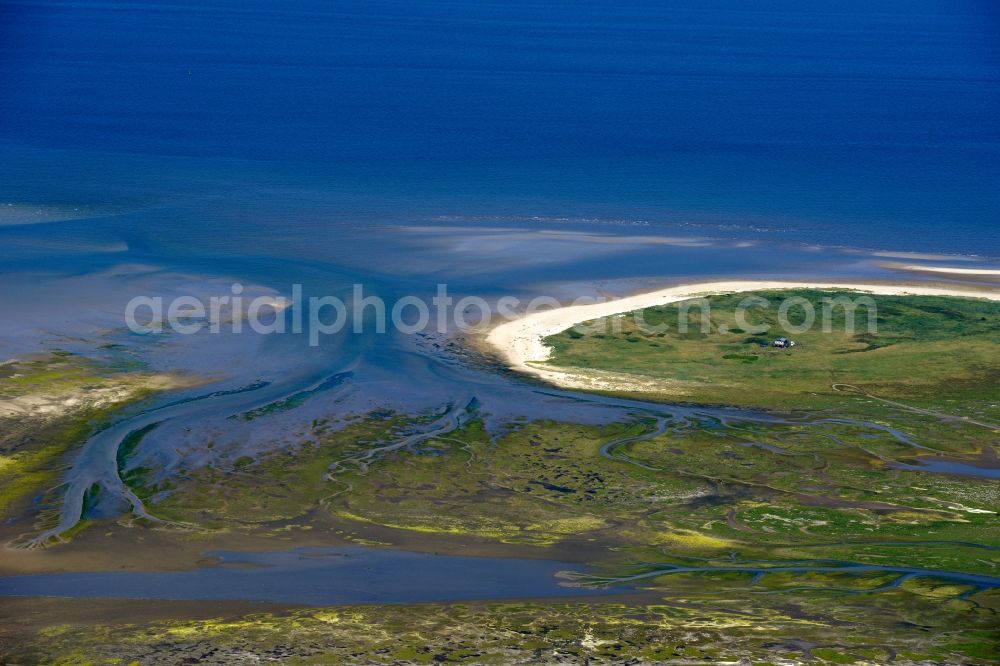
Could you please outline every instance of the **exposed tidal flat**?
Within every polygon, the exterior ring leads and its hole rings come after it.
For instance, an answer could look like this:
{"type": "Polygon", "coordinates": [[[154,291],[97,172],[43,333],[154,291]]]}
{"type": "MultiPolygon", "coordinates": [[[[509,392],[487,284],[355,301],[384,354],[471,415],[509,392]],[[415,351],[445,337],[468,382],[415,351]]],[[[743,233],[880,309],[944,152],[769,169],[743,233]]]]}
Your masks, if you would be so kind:
{"type": "MultiPolygon", "coordinates": [[[[663,383],[669,390],[573,392],[510,374],[452,342],[364,335],[341,340],[332,363],[305,372],[279,339],[262,352],[244,341],[240,353],[259,353],[290,372],[254,376],[236,365],[225,384],[205,375],[168,375],[153,369],[157,354],[136,354],[129,338],[94,352],[64,352],[4,365],[5,408],[21,433],[5,453],[18,489],[3,526],[3,590],[9,595],[121,596],[185,598],[192,606],[274,598],[252,581],[281,574],[303,587],[279,584],[283,605],[352,605],[373,598],[348,594],[338,580],[365,581],[348,568],[275,570],[274,566],[220,567],[215,553],[240,551],[245,559],[296,558],[303,548],[355,548],[355,563],[371,552],[374,573],[383,550],[432,561],[433,572],[458,570],[447,557],[472,558],[485,577],[466,576],[452,594],[411,566],[413,592],[369,578],[379,601],[453,603],[391,611],[358,609],[359,623],[392,623],[407,613],[432,623],[463,609],[457,599],[479,599],[462,632],[427,636],[434,653],[404,651],[406,633],[385,627],[384,661],[429,659],[444,653],[485,661],[487,653],[461,652],[488,643],[481,627],[503,627],[496,660],[530,659],[537,649],[565,650],[569,659],[608,658],[611,650],[640,659],[774,657],[875,660],[896,652],[912,660],[967,660],[988,656],[996,637],[987,633],[996,603],[998,551],[995,441],[997,309],[989,299],[873,294],[878,314],[861,307],[848,331],[845,311],[835,308],[832,330],[797,333],[795,349],[768,347],[769,337],[739,329],[733,309],[750,292],[710,296],[710,326],[679,332],[673,306],[646,309],[644,320],[665,330],[649,335],[622,319],[616,332],[550,337],[553,365],[601,370],[663,383]],[[28,458],[58,424],[76,427],[45,460],[28,458]],[[599,593],[628,599],[560,606],[536,598],[599,593]],[[525,629],[517,605],[489,603],[512,595],[527,600],[521,612],[536,619],[525,629]],[[634,622],[607,621],[619,614],[643,618],[634,622]],[[322,585],[343,596],[315,596],[322,585]],[[399,384],[399,368],[406,368],[411,383],[399,384]],[[575,623],[592,625],[591,639],[575,623]]],[[[204,620],[152,617],[139,626],[108,616],[11,624],[11,661],[30,655],[23,646],[39,644],[70,659],[162,658],[183,644],[231,658],[235,650],[297,658],[330,653],[340,633],[323,634],[308,611],[246,616],[252,609],[229,610],[225,621],[242,628],[235,642],[204,620]],[[308,624],[311,648],[273,644],[297,622],[308,624]]],[[[757,293],[776,302],[797,297],[818,305],[841,290],[802,288],[757,293]]],[[[752,310],[752,324],[776,325],[772,309],[752,310]]],[[[358,662],[381,659],[357,645],[358,662]]],[[[174,337],[154,338],[159,353],[174,337]]]]}
{"type": "MultiPolygon", "coordinates": [[[[205,587],[195,582],[219,564],[210,559],[220,543],[268,544],[287,553],[235,556],[251,565],[302,557],[319,583],[297,597],[292,584],[282,591],[284,603],[323,605],[322,584],[337,589],[337,572],[322,570],[301,546],[333,542],[396,550],[405,560],[407,551],[478,554],[477,570],[501,577],[533,559],[575,593],[628,592],[622,600],[492,602],[267,610],[231,609],[208,620],[161,615],[133,623],[99,615],[84,620],[63,608],[66,623],[41,626],[22,619],[6,629],[17,642],[32,634],[32,646],[11,654],[101,663],[117,659],[166,664],[179,653],[219,664],[250,654],[287,661],[426,662],[445,660],[510,663],[544,660],[817,660],[823,662],[986,662],[995,654],[1000,554],[997,484],[985,470],[996,470],[996,350],[1000,314],[992,301],[935,296],[876,295],[878,330],[870,334],[864,313],[849,332],[796,334],[797,347],[779,350],[734,325],[733,309],[742,295],[714,295],[710,329],[647,335],[625,323],[617,332],[550,337],[555,365],[599,368],[687,382],[695,388],[680,401],[674,392],[571,393],[531,383],[521,385],[537,399],[617,409],[620,417],[599,425],[547,418],[492,420],[478,397],[414,415],[382,408],[343,424],[314,418],[306,438],[282,450],[227,459],[169,476],[138,460],[159,419],[125,421],[114,462],[121,479],[149,511],[151,522],[126,528],[109,518],[90,519],[68,547],[93,545],[104,531],[130,555],[143,552],[137,533],[163,544],[186,542],[208,558],[196,572],[158,575],[134,564],[121,576],[122,596],[142,596],[142,577],[151,576],[148,597],[234,599],[274,599],[251,581],[269,567],[231,570],[205,587]],[[187,576],[198,593],[187,597],[171,576],[187,576]],[[488,556],[511,558],[509,568],[488,556]]],[[[51,573],[0,579],[6,593],[107,595],[117,574],[51,573]]],[[[267,401],[239,402],[234,417],[249,424],[295,409],[318,394],[295,399],[269,394],[267,401]]],[[[838,292],[802,288],[762,295],[818,301],[838,292]]],[[[676,311],[660,306],[644,312],[646,323],[676,323],[676,311]]],[[[525,572],[515,596],[553,589],[525,572]]],[[[434,588],[436,578],[409,567],[416,590],[434,588]]],[[[460,571],[447,556],[437,556],[444,571],[460,571]]],[[[390,591],[378,591],[381,601],[408,601],[390,591]]],[[[313,386],[334,390],[344,382],[325,381],[313,386]]],[[[773,323],[763,311],[754,324],[773,323]]]]}
{"type": "Polygon", "coordinates": [[[29,533],[50,518],[61,500],[60,472],[86,438],[105,427],[124,409],[155,394],[183,388],[197,382],[188,377],[142,371],[130,360],[110,351],[100,358],[88,360],[65,352],[6,362],[0,367],[0,489],[0,514],[7,526],[13,525],[29,533]],[[20,519],[33,518],[40,522],[26,524],[20,519]]]}

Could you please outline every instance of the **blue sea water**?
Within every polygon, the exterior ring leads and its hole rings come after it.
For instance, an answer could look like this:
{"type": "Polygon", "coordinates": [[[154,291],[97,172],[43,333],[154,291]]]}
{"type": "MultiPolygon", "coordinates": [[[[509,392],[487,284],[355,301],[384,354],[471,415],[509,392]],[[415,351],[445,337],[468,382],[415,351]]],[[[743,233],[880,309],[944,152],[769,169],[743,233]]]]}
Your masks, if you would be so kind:
{"type": "MultiPolygon", "coordinates": [[[[136,210],[198,197],[242,212],[279,201],[286,215],[269,215],[267,225],[294,228],[298,206],[357,221],[451,217],[487,220],[512,216],[636,221],[693,230],[867,248],[1000,255],[1000,7],[985,0],[791,1],[731,2],[694,0],[602,2],[515,0],[511,2],[290,1],[235,0],[134,2],[69,0],[6,0],[0,4],[0,203],[136,210]]],[[[166,212],[142,221],[161,230],[184,222],[166,212]]],[[[264,224],[247,214],[245,225],[264,224]]]]}

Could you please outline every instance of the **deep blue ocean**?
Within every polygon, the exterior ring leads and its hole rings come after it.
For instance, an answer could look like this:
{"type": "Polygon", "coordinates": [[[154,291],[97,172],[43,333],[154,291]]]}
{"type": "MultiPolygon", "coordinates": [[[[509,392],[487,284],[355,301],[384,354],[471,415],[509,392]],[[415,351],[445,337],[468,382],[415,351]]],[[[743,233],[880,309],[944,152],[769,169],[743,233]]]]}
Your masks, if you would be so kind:
{"type": "Polygon", "coordinates": [[[802,243],[1000,256],[1000,6],[988,0],[795,1],[561,2],[350,1],[160,0],[156,2],[5,0],[0,5],[0,203],[131,209],[184,196],[225,197],[242,206],[263,188],[290,201],[316,201],[352,219],[551,218],[640,221],[709,233],[758,234],[802,243]]]}

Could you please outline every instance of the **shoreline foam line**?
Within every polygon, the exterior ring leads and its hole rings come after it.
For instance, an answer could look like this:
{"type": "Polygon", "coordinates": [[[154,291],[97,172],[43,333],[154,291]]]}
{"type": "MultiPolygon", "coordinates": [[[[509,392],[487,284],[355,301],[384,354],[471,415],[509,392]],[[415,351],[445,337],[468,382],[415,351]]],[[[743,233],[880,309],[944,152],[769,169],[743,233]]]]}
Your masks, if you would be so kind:
{"type": "Polygon", "coordinates": [[[758,280],[731,280],[680,285],[599,303],[566,306],[524,315],[518,319],[496,325],[486,336],[486,342],[514,371],[533,376],[557,385],[569,388],[579,387],[579,383],[573,375],[560,368],[539,366],[551,357],[551,349],[542,342],[547,337],[562,332],[579,323],[704,296],[756,291],[805,288],[846,290],[881,295],[914,295],[967,297],[1000,300],[1000,292],[995,291],[908,285],[758,280]]]}
{"type": "Polygon", "coordinates": [[[964,268],[944,266],[916,265],[888,264],[887,268],[917,272],[925,272],[975,276],[1000,276],[1000,269],[972,268],[964,268]]]}

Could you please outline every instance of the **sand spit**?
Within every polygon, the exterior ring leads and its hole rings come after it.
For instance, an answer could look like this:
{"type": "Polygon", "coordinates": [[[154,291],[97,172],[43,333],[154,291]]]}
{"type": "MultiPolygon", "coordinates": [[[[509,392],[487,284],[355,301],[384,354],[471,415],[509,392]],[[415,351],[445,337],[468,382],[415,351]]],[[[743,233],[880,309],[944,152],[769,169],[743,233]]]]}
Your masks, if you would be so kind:
{"type": "Polygon", "coordinates": [[[974,268],[964,268],[945,266],[936,266],[909,264],[887,264],[886,267],[904,271],[921,272],[948,274],[963,276],[1000,276],[1000,269],[974,268]]]}

